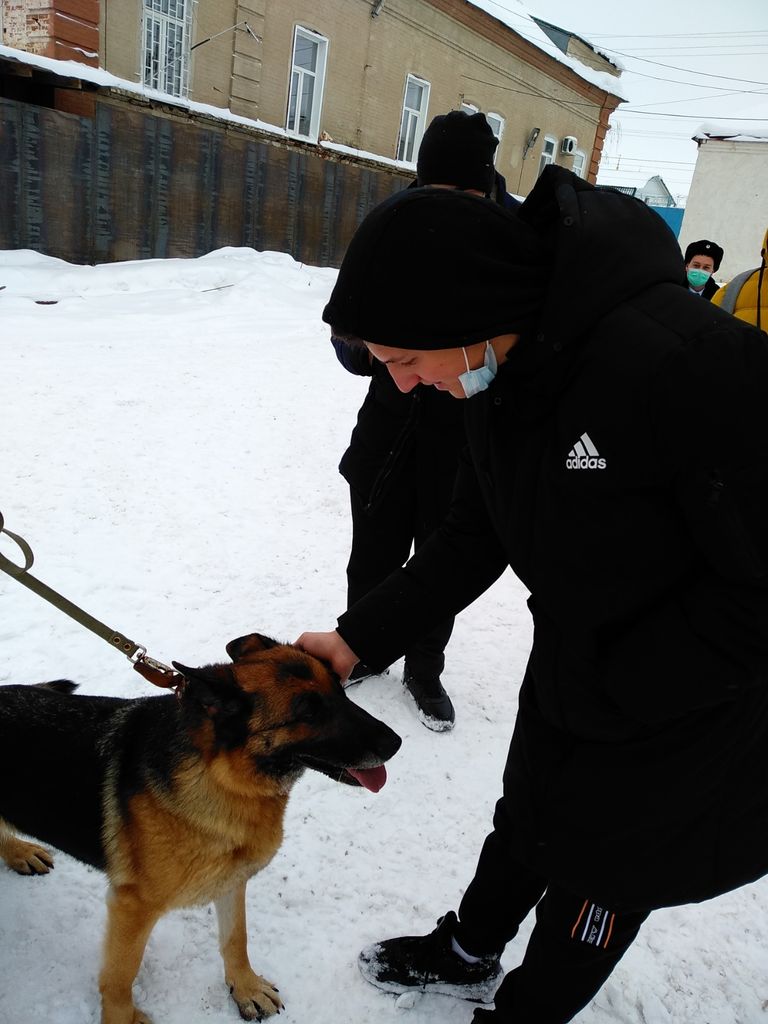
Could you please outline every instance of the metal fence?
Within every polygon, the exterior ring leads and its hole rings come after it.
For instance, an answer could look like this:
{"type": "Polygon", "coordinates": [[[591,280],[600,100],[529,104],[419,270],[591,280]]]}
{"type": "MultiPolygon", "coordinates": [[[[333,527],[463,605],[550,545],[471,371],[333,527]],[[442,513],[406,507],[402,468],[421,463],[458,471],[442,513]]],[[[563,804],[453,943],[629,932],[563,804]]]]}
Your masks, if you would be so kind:
{"type": "Polygon", "coordinates": [[[272,140],[221,123],[201,124],[112,100],[97,99],[93,119],[0,98],[0,249],[28,248],[80,264],[158,257],[195,257],[226,245],[287,252],[300,262],[321,266],[338,266],[355,228],[373,206],[408,183],[408,176],[288,140],[272,140]]]}

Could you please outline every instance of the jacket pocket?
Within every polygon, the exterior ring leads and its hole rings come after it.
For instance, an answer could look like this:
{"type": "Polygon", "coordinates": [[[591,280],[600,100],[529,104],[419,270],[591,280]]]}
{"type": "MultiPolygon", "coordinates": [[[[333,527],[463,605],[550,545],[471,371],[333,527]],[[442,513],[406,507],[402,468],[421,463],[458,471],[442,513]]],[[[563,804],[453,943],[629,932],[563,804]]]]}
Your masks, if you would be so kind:
{"type": "Polygon", "coordinates": [[[727,481],[718,470],[712,470],[707,481],[703,504],[700,539],[711,564],[726,578],[743,582],[760,580],[766,576],[766,557],[758,542],[765,537],[766,524],[751,523],[748,512],[750,501],[758,490],[760,481],[765,475],[765,466],[744,469],[727,481]]]}

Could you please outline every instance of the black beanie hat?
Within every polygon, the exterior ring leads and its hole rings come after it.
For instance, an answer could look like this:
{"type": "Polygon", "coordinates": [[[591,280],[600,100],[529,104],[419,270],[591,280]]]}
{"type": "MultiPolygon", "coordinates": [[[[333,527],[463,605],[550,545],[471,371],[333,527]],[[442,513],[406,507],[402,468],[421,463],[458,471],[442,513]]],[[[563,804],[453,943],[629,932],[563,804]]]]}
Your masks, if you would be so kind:
{"type": "Polygon", "coordinates": [[[461,189],[474,189],[490,195],[495,179],[494,155],[498,142],[483,114],[454,110],[433,119],[424,134],[417,156],[417,182],[419,186],[434,184],[453,185],[461,189]]]}
{"type": "Polygon", "coordinates": [[[540,232],[494,202],[462,192],[426,188],[400,191],[375,208],[363,221],[349,244],[323,319],[336,335],[388,346],[425,350],[459,347],[525,329],[539,319],[553,258],[540,232]]]}
{"type": "Polygon", "coordinates": [[[697,255],[710,256],[714,262],[714,272],[719,269],[724,254],[724,250],[717,244],[709,240],[703,239],[689,244],[685,251],[684,261],[686,265],[697,255]]]}

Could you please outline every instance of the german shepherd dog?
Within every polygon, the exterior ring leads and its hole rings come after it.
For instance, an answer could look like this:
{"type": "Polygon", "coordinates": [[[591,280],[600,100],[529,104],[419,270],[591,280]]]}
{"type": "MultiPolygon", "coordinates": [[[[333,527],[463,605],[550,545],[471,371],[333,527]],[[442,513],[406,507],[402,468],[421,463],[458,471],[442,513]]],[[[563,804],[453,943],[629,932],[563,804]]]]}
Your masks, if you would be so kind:
{"type": "Polygon", "coordinates": [[[402,741],[391,729],[349,700],[337,677],[326,664],[295,647],[254,634],[230,642],[226,649],[233,662],[192,669],[174,663],[187,682],[181,694],[134,699],[70,695],[75,685],[64,680],[41,686],[0,686],[0,855],[11,868],[23,874],[46,874],[54,864],[48,850],[14,835],[15,828],[106,872],[110,885],[104,957],[99,978],[103,1024],[149,1024],[149,1018],[133,1005],[132,988],[150,932],[161,915],[174,908],[215,901],[225,978],[243,1020],[261,1020],[283,1008],[276,987],[253,971],[247,956],[245,889],[248,878],[266,866],[281,844],[284,813],[291,787],[308,767],[339,782],[378,791],[387,777],[383,763],[394,755],[402,741]]]}

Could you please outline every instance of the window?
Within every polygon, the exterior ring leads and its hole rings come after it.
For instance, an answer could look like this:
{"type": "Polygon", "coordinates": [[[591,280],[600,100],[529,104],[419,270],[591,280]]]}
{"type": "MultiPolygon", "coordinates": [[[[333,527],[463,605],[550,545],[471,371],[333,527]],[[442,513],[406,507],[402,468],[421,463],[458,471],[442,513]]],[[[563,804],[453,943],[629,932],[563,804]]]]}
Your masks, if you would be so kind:
{"type": "Polygon", "coordinates": [[[326,64],[328,41],[314,32],[297,26],[295,30],[286,130],[296,136],[315,142],[318,138],[326,64]]]}
{"type": "Polygon", "coordinates": [[[488,123],[494,135],[500,142],[504,126],[504,120],[502,116],[495,113],[489,112],[485,114],[488,123]]]}
{"type": "Polygon", "coordinates": [[[460,109],[464,112],[471,115],[479,112],[479,108],[475,105],[467,102],[462,102],[460,109]]]}
{"type": "Polygon", "coordinates": [[[553,137],[549,136],[545,136],[542,149],[537,177],[540,176],[546,166],[553,163],[557,144],[557,140],[553,137]]]}
{"type": "Polygon", "coordinates": [[[188,73],[189,65],[191,4],[190,0],[144,0],[144,61],[143,84],[148,87],[177,96],[186,95],[188,88],[188,73]]]}
{"type": "Polygon", "coordinates": [[[586,161],[586,156],[584,152],[579,150],[576,150],[573,155],[573,160],[572,169],[573,173],[583,178],[585,177],[586,161]]]}
{"type": "Polygon", "coordinates": [[[397,160],[413,163],[415,161],[419,145],[424,131],[429,97],[429,83],[408,74],[397,152],[397,160]]]}

